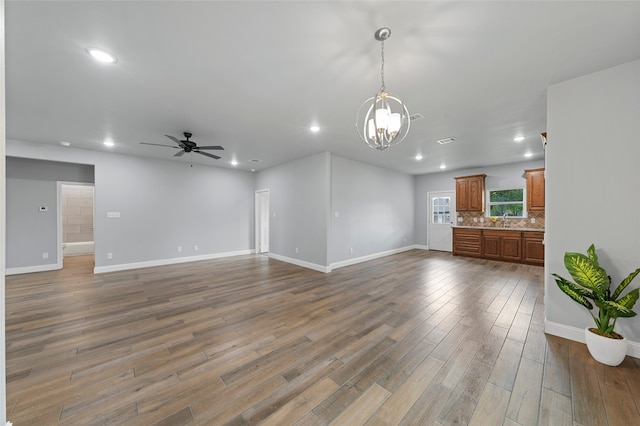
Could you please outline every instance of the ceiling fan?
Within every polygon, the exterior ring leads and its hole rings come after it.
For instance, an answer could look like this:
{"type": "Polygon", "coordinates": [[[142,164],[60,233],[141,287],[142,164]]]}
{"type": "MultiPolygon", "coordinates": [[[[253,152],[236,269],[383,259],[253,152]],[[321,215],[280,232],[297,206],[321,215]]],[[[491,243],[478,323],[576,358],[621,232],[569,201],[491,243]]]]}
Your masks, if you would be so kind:
{"type": "Polygon", "coordinates": [[[200,150],[224,150],[223,146],[198,146],[195,142],[188,140],[192,137],[192,133],[188,132],[184,132],[185,140],[180,140],[173,136],[165,135],[168,138],[175,142],[178,146],[149,143],[140,142],[142,144],[159,146],[172,147],[170,148],[181,149],[174,156],[178,157],[186,153],[194,152],[208,157],[216,159],[220,159],[221,157],[216,155],[205,152],[201,152],[200,150]]]}

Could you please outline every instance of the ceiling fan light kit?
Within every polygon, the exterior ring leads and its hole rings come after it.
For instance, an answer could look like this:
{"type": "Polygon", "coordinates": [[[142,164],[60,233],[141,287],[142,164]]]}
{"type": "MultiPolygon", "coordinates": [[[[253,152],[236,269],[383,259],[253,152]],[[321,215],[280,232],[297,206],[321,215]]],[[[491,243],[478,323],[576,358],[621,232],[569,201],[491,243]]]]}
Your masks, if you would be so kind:
{"type": "Polygon", "coordinates": [[[410,126],[409,113],[407,108],[401,100],[386,91],[384,79],[384,41],[391,36],[391,29],[384,27],[377,30],[374,35],[375,39],[381,42],[381,85],[379,93],[363,102],[358,111],[356,119],[356,128],[361,139],[370,147],[382,151],[401,142],[407,136],[410,126]]]}

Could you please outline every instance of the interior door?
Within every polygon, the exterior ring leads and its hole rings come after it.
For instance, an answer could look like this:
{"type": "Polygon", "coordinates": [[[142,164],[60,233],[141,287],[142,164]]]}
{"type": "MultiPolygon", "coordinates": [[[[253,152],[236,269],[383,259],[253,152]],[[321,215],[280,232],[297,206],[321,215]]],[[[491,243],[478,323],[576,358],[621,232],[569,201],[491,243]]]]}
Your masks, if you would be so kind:
{"type": "Polygon", "coordinates": [[[255,240],[256,253],[265,253],[269,251],[269,190],[259,190],[255,192],[255,232],[256,242],[255,240]]]}
{"type": "Polygon", "coordinates": [[[432,192],[428,193],[428,249],[433,250],[452,252],[452,229],[451,227],[455,220],[455,203],[454,192],[450,191],[432,192]]]}

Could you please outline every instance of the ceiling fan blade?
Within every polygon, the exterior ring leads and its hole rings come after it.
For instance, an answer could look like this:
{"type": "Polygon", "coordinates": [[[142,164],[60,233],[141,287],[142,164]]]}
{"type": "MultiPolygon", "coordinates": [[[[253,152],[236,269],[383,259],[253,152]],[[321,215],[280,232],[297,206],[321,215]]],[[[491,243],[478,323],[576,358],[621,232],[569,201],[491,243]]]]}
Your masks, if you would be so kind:
{"type": "Polygon", "coordinates": [[[182,150],[178,152],[173,156],[178,157],[182,156],[185,152],[186,151],[182,150]]]}
{"type": "Polygon", "coordinates": [[[165,136],[173,141],[177,144],[180,146],[178,147],[184,148],[185,145],[179,140],[176,138],[170,135],[165,135],[165,136]]]}
{"type": "Polygon", "coordinates": [[[141,142],[140,144],[150,145],[159,146],[169,147],[179,149],[181,148],[173,146],[160,144],[149,143],[145,143],[141,142]]]}
{"type": "Polygon", "coordinates": [[[225,149],[221,146],[198,146],[197,149],[215,150],[223,150],[225,149]]]}
{"type": "Polygon", "coordinates": [[[212,158],[217,159],[219,159],[222,158],[216,155],[210,154],[205,152],[201,152],[196,150],[192,151],[202,155],[212,158]]]}

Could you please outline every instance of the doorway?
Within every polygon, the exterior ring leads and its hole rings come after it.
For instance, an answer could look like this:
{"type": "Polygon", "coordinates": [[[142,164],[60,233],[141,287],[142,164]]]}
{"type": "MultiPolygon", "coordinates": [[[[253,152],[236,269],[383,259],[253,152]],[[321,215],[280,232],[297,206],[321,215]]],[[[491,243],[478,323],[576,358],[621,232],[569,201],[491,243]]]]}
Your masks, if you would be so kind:
{"type": "Polygon", "coordinates": [[[58,182],[58,267],[63,268],[63,258],[69,256],[94,255],[94,184],[67,182],[58,182]]]}
{"type": "Polygon", "coordinates": [[[263,190],[257,190],[255,193],[255,247],[256,253],[265,253],[269,251],[269,198],[270,196],[268,188],[263,190]]]}
{"type": "Polygon", "coordinates": [[[450,191],[443,191],[439,192],[432,192],[428,193],[428,246],[429,250],[445,251],[452,252],[452,225],[455,220],[455,201],[454,192],[450,191]]]}

